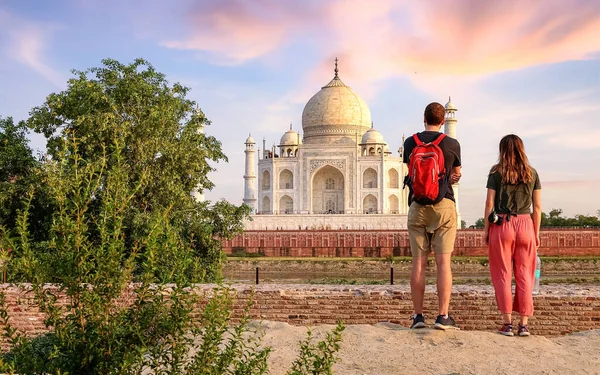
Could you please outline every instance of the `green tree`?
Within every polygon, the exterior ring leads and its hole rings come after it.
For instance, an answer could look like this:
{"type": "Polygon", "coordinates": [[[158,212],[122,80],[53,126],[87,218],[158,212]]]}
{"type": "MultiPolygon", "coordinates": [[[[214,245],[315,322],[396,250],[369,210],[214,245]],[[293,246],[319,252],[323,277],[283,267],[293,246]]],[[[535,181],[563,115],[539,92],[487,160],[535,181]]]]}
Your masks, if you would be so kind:
{"type": "Polygon", "coordinates": [[[474,225],[476,229],[481,229],[485,228],[485,225],[484,218],[481,218],[477,219],[474,225]]]}
{"type": "Polygon", "coordinates": [[[15,228],[18,212],[23,209],[23,201],[30,186],[34,185],[38,187],[39,193],[30,205],[30,213],[29,217],[32,237],[37,242],[47,239],[47,232],[49,225],[48,217],[51,211],[47,200],[44,196],[44,186],[41,182],[40,163],[34,156],[27,139],[28,129],[24,121],[15,124],[11,117],[4,118],[0,117],[0,224],[10,230],[15,228]]]}
{"type": "Polygon", "coordinates": [[[562,217],[563,209],[553,209],[547,214],[542,212],[542,217],[541,226],[544,227],[600,227],[600,220],[597,216],[589,215],[584,215],[578,214],[573,217],[562,217]]]}
{"type": "Polygon", "coordinates": [[[246,317],[239,324],[232,324],[233,299],[230,290],[217,288],[200,317],[195,317],[194,312],[200,297],[190,289],[190,278],[184,273],[196,262],[197,254],[173,224],[171,209],[155,209],[148,213],[149,226],[144,236],[130,239],[131,234],[126,231],[126,214],[130,203],[152,178],[148,168],[141,170],[137,181],[133,182],[123,152],[126,148],[116,128],[114,132],[114,144],[110,152],[92,161],[81,158],[76,139],[72,138],[59,153],[59,157],[44,162],[44,183],[56,208],[52,218],[48,253],[42,260],[32,247],[27,215],[35,190],[30,190],[22,212],[17,217],[16,233],[9,233],[0,225],[0,249],[12,249],[5,266],[21,274],[30,281],[34,300],[45,315],[45,323],[51,333],[33,338],[12,329],[5,300],[0,298],[0,322],[11,348],[0,363],[0,372],[36,374],[113,374],[136,373],[195,374],[193,363],[209,361],[220,366],[207,374],[223,374],[234,368],[240,374],[261,374],[265,372],[268,349],[260,349],[246,317]],[[196,343],[200,339],[200,348],[208,347],[215,350],[201,350],[191,358],[188,354],[196,343]],[[118,300],[129,295],[131,303],[123,303],[118,300]],[[127,243],[131,243],[131,251],[125,251],[127,243]],[[47,279],[54,281],[54,286],[46,284],[47,279]]]}
{"type": "MultiPolygon", "coordinates": [[[[130,187],[139,186],[125,210],[124,229],[128,233],[125,251],[132,251],[134,241],[147,235],[153,211],[169,209],[171,223],[186,242],[190,242],[200,258],[199,262],[185,272],[196,281],[213,281],[219,278],[222,256],[216,236],[226,237],[242,229],[242,219],[250,212],[245,205],[237,207],[223,201],[212,205],[196,202],[190,194],[194,189],[205,190],[214,187],[206,175],[213,169],[208,162],[227,161],[219,141],[203,133],[202,128],[210,123],[194,102],[186,98],[189,89],[177,83],[171,84],[145,60],[138,59],[128,66],[109,59],[103,61],[103,66],[83,71],[74,71],[75,77],[69,80],[67,90],[49,95],[43,105],[32,109],[27,125],[47,137],[48,153],[54,160],[61,160],[63,147],[76,140],[82,160],[91,162],[120,151],[130,187]],[[112,140],[116,135],[125,145],[122,150],[116,150],[112,140]],[[142,185],[138,185],[145,173],[153,177],[142,185]]],[[[89,207],[96,211],[101,202],[97,201],[89,207]]],[[[110,169],[114,160],[109,157],[106,168],[110,169]]]]}

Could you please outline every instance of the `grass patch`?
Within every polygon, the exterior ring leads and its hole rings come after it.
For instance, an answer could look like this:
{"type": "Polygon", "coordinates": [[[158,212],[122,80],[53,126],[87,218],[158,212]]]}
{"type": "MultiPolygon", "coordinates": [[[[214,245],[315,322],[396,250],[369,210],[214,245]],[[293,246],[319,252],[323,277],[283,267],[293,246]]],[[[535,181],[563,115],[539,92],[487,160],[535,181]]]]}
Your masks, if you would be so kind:
{"type": "MultiPolygon", "coordinates": [[[[381,258],[377,257],[268,257],[258,253],[250,253],[242,251],[238,251],[226,257],[228,261],[244,261],[255,260],[260,257],[260,261],[271,262],[321,262],[325,263],[338,262],[363,262],[367,261],[372,262],[387,262],[393,264],[408,263],[412,262],[412,257],[408,256],[390,257],[381,258]]],[[[600,262],[600,256],[571,256],[567,257],[551,256],[540,256],[542,262],[569,262],[573,261],[600,262]]],[[[451,258],[453,263],[462,264],[477,263],[488,266],[488,256],[475,256],[471,257],[463,256],[456,256],[451,258]]],[[[433,255],[431,255],[429,260],[433,261],[433,255]]]]}
{"type": "MultiPolygon", "coordinates": [[[[390,285],[389,279],[363,279],[341,278],[329,278],[320,278],[307,280],[307,284],[324,285],[390,285]]],[[[556,278],[545,279],[543,276],[539,283],[542,285],[567,284],[591,284],[595,285],[600,284],[600,277],[578,277],[556,278]]],[[[453,285],[492,285],[490,277],[460,277],[453,279],[453,285]]],[[[395,279],[394,281],[396,285],[409,285],[409,279],[405,278],[395,279]]],[[[426,282],[427,285],[435,285],[436,281],[435,277],[427,277],[426,282]]]]}
{"type": "Polygon", "coordinates": [[[591,262],[597,263],[595,262],[600,262],[600,257],[598,256],[567,256],[563,257],[557,256],[541,256],[540,258],[542,262],[568,262],[572,261],[576,262],[580,261],[591,262]]]}
{"type": "Polygon", "coordinates": [[[356,279],[334,278],[324,278],[322,279],[314,279],[308,280],[308,284],[335,285],[384,285],[389,284],[389,280],[364,280],[356,279]]]}
{"type": "Polygon", "coordinates": [[[546,279],[542,276],[540,280],[541,285],[564,284],[600,284],[600,277],[576,277],[558,278],[546,279]]]}
{"type": "Polygon", "coordinates": [[[229,260],[236,259],[244,260],[250,258],[254,259],[256,258],[260,258],[264,257],[264,255],[259,253],[253,252],[247,252],[244,250],[237,250],[233,252],[231,256],[227,256],[228,261],[229,260]]]}

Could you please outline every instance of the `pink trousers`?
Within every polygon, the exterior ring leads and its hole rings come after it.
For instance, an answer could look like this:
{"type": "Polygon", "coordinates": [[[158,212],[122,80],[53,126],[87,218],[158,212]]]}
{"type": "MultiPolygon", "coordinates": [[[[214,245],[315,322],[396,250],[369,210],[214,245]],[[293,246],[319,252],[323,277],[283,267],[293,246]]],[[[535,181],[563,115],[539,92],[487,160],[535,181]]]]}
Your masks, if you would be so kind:
{"type": "Polygon", "coordinates": [[[507,314],[517,312],[522,316],[532,316],[534,310],[532,293],[534,284],[536,261],[536,239],[532,220],[529,214],[510,216],[510,221],[506,221],[506,216],[502,225],[490,224],[489,237],[489,264],[492,282],[495,290],[497,304],[501,312],[507,314]],[[511,271],[514,271],[515,285],[514,304],[511,287],[512,275],[511,271]]]}

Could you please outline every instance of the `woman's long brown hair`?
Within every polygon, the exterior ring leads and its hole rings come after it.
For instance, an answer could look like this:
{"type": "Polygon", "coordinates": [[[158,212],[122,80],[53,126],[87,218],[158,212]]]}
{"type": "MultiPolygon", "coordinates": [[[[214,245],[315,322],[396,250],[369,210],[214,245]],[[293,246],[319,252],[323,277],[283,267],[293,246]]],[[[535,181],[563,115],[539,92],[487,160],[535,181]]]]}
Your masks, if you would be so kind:
{"type": "Polygon", "coordinates": [[[505,183],[513,185],[521,182],[526,183],[531,182],[533,178],[531,169],[525,151],[523,141],[517,135],[509,134],[502,138],[499,145],[499,156],[498,163],[492,167],[490,173],[493,173],[497,171],[501,174],[502,180],[505,183]]]}

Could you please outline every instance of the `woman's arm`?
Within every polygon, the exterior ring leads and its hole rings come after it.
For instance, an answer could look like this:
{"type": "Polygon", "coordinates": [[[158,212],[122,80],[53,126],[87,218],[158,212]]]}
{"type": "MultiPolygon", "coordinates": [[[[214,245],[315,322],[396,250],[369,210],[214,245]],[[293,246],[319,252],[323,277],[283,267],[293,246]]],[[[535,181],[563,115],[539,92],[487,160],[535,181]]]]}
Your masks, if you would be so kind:
{"type": "Polygon", "coordinates": [[[495,190],[488,188],[487,190],[487,194],[484,212],[484,216],[483,218],[485,227],[484,236],[484,240],[487,245],[489,241],[489,226],[490,224],[488,220],[488,216],[490,215],[494,208],[494,203],[496,192],[495,190]]]}
{"type": "Polygon", "coordinates": [[[541,221],[541,189],[535,189],[532,196],[533,206],[533,218],[534,228],[536,239],[536,246],[539,247],[540,245],[540,237],[539,237],[541,221]]]}

